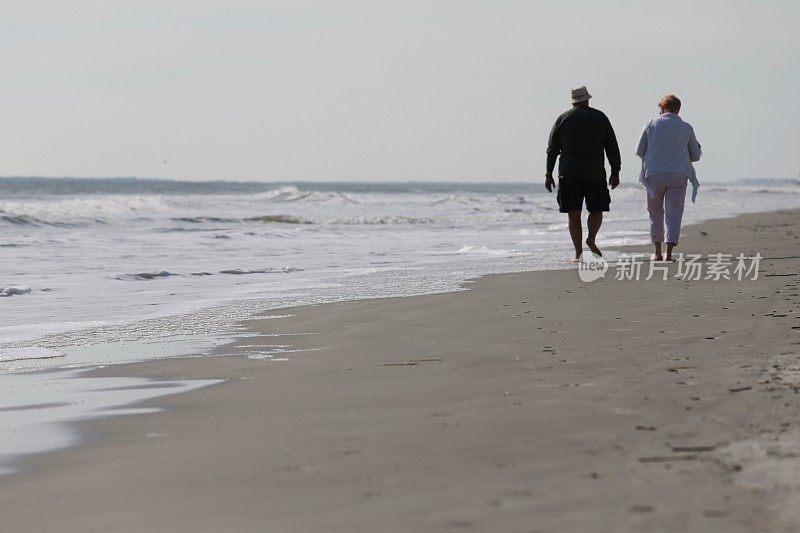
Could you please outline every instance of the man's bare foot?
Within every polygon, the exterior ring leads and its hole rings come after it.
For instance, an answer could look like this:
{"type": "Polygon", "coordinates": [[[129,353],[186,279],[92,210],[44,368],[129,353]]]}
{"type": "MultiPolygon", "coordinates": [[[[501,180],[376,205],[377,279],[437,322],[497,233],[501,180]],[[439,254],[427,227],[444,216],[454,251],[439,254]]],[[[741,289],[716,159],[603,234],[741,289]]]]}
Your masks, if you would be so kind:
{"type": "Polygon", "coordinates": [[[570,263],[579,263],[581,259],[581,256],[577,256],[569,260],[570,263]]]}
{"type": "Polygon", "coordinates": [[[598,256],[602,257],[602,253],[601,251],[596,245],[595,241],[587,239],[586,241],[585,241],[591,252],[598,256]]]}
{"type": "Polygon", "coordinates": [[[662,255],[658,254],[653,254],[652,258],[652,261],[660,262],[664,260],[662,255]]]}

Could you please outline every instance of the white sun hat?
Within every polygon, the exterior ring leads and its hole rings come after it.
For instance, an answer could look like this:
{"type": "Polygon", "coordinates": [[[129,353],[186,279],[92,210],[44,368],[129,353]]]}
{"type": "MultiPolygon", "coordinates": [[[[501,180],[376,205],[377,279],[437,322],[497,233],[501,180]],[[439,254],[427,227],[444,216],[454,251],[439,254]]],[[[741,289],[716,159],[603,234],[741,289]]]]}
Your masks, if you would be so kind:
{"type": "Polygon", "coordinates": [[[592,97],[587,90],[586,86],[579,86],[572,89],[571,94],[573,104],[582,102],[587,101],[592,97]]]}

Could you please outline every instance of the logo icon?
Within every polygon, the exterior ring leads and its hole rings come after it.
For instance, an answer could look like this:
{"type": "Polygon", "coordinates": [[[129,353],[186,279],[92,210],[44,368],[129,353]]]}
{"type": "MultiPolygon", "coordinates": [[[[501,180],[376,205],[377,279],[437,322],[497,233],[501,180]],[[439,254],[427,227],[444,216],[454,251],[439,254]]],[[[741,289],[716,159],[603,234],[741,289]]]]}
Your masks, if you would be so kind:
{"type": "Polygon", "coordinates": [[[589,283],[604,277],[609,267],[608,262],[602,257],[591,253],[581,255],[580,261],[578,263],[578,274],[581,281],[589,283]]]}

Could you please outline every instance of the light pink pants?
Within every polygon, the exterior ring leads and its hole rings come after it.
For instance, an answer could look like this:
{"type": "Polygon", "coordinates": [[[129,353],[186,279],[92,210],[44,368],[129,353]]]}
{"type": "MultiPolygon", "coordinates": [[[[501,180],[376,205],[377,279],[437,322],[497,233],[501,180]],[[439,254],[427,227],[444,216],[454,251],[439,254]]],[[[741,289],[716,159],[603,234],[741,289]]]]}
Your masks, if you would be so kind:
{"type": "Polygon", "coordinates": [[[677,174],[654,175],[647,178],[647,205],[649,214],[651,242],[656,243],[664,242],[677,244],[679,238],[688,178],[677,174]]]}

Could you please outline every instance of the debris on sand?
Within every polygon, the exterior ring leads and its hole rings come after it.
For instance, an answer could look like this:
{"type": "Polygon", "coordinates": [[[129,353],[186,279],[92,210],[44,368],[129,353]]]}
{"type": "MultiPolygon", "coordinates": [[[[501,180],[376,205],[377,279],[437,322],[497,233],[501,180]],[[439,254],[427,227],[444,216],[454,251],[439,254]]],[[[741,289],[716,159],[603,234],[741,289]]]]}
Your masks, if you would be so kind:
{"type": "Polygon", "coordinates": [[[440,358],[425,358],[421,359],[416,359],[406,360],[398,362],[392,362],[382,363],[377,366],[414,366],[419,363],[430,362],[440,362],[443,360],[440,358]]]}
{"type": "Polygon", "coordinates": [[[639,463],[662,463],[678,461],[688,461],[697,460],[699,456],[693,455],[658,456],[642,457],[638,458],[639,463]]]}
{"type": "Polygon", "coordinates": [[[717,448],[715,445],[708,445],[704,446],[680,446],[672,447],[672,452],[676,453],[697,452],[708,452],[713,451],[717,448]]]}

